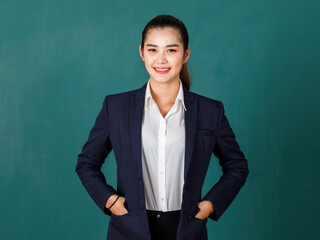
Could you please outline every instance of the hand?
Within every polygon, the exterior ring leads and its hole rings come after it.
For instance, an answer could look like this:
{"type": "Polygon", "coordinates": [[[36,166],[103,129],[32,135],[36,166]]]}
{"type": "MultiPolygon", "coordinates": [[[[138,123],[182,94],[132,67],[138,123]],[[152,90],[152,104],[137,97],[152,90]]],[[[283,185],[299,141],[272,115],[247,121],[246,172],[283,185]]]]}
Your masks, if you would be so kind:
{"type": "Polygon", "coordinates": [[[202,201],[198,203],[198,208],[199,206],[200,210],[196,215],[195,218],[202,219],[204,219],[208,218],[209,215],[214,212],[214,208],[211,202],[212,201],[203,200],[205,201],[202,201]]]}
{"type": "MultiPolygon", "coordinates": [[[[125,198],[121,196],[119,198],[111,208],[110,211],[115,215],[121,216],[127,214],[128,212],[128,210],[124,207],[125,198]]],[[[115,195],[110,196],[106,203],[105,207],[107,208],[111,206],[118,196],[118,195],[113,194],[115,195]]]]}

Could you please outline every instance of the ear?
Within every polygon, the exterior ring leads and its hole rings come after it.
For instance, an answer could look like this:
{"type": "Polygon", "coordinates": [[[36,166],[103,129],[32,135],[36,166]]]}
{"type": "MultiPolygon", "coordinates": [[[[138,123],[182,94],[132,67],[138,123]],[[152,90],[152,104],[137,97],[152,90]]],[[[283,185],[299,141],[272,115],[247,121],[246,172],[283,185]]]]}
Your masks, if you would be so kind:
{"type": "Polygon", "coordinates": [[[184,56],[183,63],[186,63],[188,60],[190,56],[190,47],[189,45],[186,51],[185,50],[184,56]]]}
{"type": "Polygon", "coordinates": [[[141,48],[141,43],[139,46],[139,50],[140,56],[142,60],[143,62],[144,60],[143,52],[141,48]]]}

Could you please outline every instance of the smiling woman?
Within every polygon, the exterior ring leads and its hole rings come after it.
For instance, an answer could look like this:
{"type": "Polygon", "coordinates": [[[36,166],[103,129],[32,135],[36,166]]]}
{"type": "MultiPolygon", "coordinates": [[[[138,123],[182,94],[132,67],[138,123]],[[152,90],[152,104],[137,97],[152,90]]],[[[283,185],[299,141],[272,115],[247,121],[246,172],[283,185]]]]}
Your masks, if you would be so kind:
{"type": "Polygon", "coordinates": [[[141,88],[127,92],[105,96],[102,108],[90,133],[89,138],[78,157],[76,170],[84,186],[92,198],[104,213],[111,216],[108,232],[108,240],[136,239],[143,240],[159,239],[174,240],[208,240],[206,225],[208,218],[217,221],[232,202],[245,182],[249,172],[246,158],[240,149],[225,114],[222,102],[190,92],[190,80],[186,63],[190,57],[189,36],[183,22],[169,15],[159,15],[148,23],[142,33],[142,40],[139,48],[140,56],[150,77],[148,81],[141,88]],[[224,174],[202,199],[201,192],[212,154],[218,157],[224,174]],[[113,148],[117,163],[117,190],[107,183],[101,169],[102,164],[113,148]]]}
{"type": "Polygon", "coordinates": [[[171,27],[165,27],[161,28],[156,28],[150,29],[147,33],[144,45],[140,45],[139,49],[141,58],[145,62],[145,66],[150,76],[151,89],[154,85],[163,83],[167,85],[172,83],[176,85],[179,81],[180,72],[183,64],[185,65],[189,58],[190,54],[190,49],[189,45],[185,50],[180,38],[179,30],[171,27]]]}

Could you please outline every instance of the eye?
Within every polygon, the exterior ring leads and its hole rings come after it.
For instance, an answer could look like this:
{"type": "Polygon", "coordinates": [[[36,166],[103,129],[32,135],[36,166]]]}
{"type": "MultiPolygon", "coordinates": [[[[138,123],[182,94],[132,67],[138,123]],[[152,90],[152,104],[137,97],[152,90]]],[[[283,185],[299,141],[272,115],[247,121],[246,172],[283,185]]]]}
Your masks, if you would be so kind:
{"type": "Polygon", "coordinates": [[[174,49],[168,49],[169,52],[176,52],[176,50],[174,49]]]}
{"type": "Polygon", "coordinates": [[[157,49],[148,49],[148,51],[153,52],[157,51],[155,50],[157,49]]]}

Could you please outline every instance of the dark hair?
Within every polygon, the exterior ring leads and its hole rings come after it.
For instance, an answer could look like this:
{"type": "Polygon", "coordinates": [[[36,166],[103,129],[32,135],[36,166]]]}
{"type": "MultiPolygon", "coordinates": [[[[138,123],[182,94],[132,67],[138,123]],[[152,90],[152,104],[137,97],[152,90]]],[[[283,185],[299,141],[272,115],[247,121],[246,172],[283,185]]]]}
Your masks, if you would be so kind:
{"type": "MultiPolygon", "coordinates": [[[[145,27],[142,33],[141,49],[143,50],[145,41],[148,31],[152,29],[157,28],[171,27],[177,30],[180,34],[180,39],[183,45],[184,51],[186,51],[188,47],[188,45],[189,39],[187,30],[183,22],[180,20],[170,15],[158,15],[158,16],[152,19],[145,27]]],[[[185,62],[182,66],[180,73],[180,78],[183,84],[188,90],[190,89],[191,81],[186,63],[185,62]]]]}

